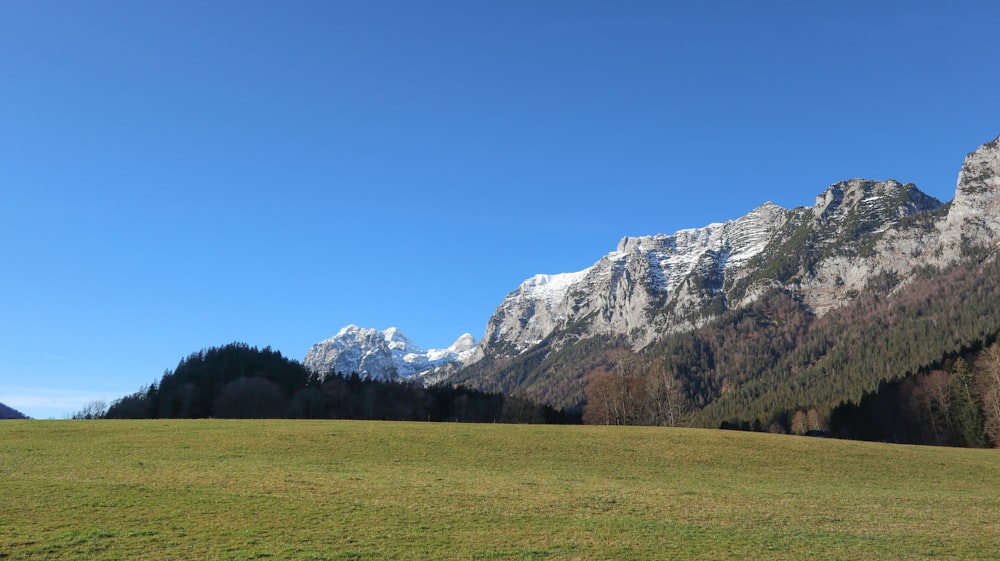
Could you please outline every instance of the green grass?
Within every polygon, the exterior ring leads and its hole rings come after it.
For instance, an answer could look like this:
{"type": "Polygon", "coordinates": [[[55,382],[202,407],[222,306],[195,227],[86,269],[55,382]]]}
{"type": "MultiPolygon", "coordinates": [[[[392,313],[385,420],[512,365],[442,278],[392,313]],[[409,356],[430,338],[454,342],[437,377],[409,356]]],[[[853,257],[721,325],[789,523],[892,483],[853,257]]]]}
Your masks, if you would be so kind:
{"type": "Polygon", "coordinates": [[[207,560],[294,559],[485,559],[1000,559],[1000,452],[886,445],[719,431],[647,428],[389,423],[329,421],[0,421],[0,559],[203,559],[207,560]]]}

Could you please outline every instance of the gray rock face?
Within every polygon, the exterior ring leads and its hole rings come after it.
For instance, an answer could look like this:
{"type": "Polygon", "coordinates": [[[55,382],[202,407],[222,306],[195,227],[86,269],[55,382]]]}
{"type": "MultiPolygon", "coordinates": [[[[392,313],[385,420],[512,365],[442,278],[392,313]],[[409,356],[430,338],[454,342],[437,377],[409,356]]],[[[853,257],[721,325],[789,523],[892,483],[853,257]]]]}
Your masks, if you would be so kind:
{"type": "Polygon", "coordinates": [[[852,294],[862,292],[872,276],[885,272],[897,273],[904,280],[921,261],[918,257],[930,244],[936,244],[932,236],[921,240],[919,229],[900,227],[900,220],[908,216],[936,211],[942,207],[942,202],[921,192],[912,184],[903,185],[894,180],[882,181],[854,179],[832,186],[818,197],[812,211],[815,217],[812,242],[820,251],[820,256],[805,271],[800,271],[786,287],[795,289],[818,316],[833,308],[850,301],[852,294]]]}
{"type": "Polygon", "coordinates": [[[958,178],[955,198],[951,204],[947,220],[942,227],[944,243],[950,245],[961,243],[981,244],[994,242],[1000,235],[1000,136],[998,138],[967,155],[958,178]]]}
{"type": "Polygon", "coordinates": [[[537,275],[525,281],[504,299],[487,325],[483,344],[520,352],[538,343],[556,329],[575,329],[582,336],[609,333],[626,334],[640,344],[647,342],[658,332],[693,325],[689,320],[678,326],[658,312],[666,306],[677,303],[687,308],[697,308],[721,290],[726,276],[745,267],[766,245],[776,231],[787,220],[787,211],[771,203],[766,203],[740,219],[696,229],[681,230],[673,234],[623,238],[615,251],[606,255],[591,267],[579,272],[554,275],[537,275]]]}
{"type": "MultiPolygon", "coordinates": [[[[556,275],[536,275],[507,296],[488,323],[484,344],[502,352],[523,352],[559,329],[574,329],[582,336],[601,334],[624,334],[634,346],[642,347],[664,333],[693,328],[721,312],[735,300],[736,306],[751,303],[762,290],[786,279],[760,278],[754,287],[739,284],[789,252],[801,251],[803,247],[786,247],[795,235],[805,231],[815,246],[835,247],[846,234],[853,240],[863,235],[882,232],[905,216],[938,208],[942,203],[911,186],[892,181],[851,180],[833,185],[818,197],[815,207],[787,210],[769,202],[738,219],[694,229],[681,230],[673,234],[621,239],[617,248],[585,271],[556,275]]],[[[859,259],[848,257],[843,263],[834,260],[831,267],[814,266],[818,274],[800,278],[796,281],[816,284],[815,305],[821,311],[830,307],[838,295],[863,283],[870,271],[858,274],[849,267],[859,259]],[[840,290],[820,290],[827,283],[840,290]]]]}
{"type": "MultiPolygon", "coordinates": [[[[381,331],[348,326],[334,337],[312,346],[303,363],[320,375],[355,372],[379,380],[411,379],[431,383],[461,380],[476,387],[477,381],[461,368],[489,356],[481,368],[467,369],[482,380],[491,379],[493,386],[517,390],[520,382],[500,383],[511,360],[525,352],[535,360],[576,341],[599,335],[618,335],[634,348],[641,348],[666,334],[693,329],[727,310],[750,304],[775,287],[793,292],[818,315],[851,301],[878,275],[890,274],[903,286],[920,266],[948,266],[977,246],[992,246],[1000,242],[1000,137],[968,155],[960,173],[954,200],[947,206],[908,183],[854,179],[833,184],[817,196],[814,206],[785,209],[768,202],[738,219],[674,233],[622,238],[615,249],[583,271],[530,277],[504,298],[487,324],[485,336],[479,345],[467,334],[447,349],[424,351],[396,329],[381,331]]],[[[533,395],[553,401],[540,389],[533,395]]],[[[535,385],[546,383],[533,374],[535,385]]]]}
{"type": "Polygon", "coordinates": [[[894,180],[878,181],[859,179],[853,179],[834,184],[817,197],[813,210],[819,223],[830,224],[835,228],[861,228],[856,234],[867,233],[891,226],[897,220],[914,213],[934,210],[941,206],[941,202],[921,192],[912,184],[903,185],[894,180]],[[857,226],[849,222],[857,220],[857,226]]]}
{"type": "Polygon", "coordinates": [[[1000,235],[1000,137],[968,155],[959,177],[955,200],[947,208],[909,183],[855,179],[834,184],[817,196],[815,206],[786,210],[769,202],[736,220],[676,232],[621,240],[617,248],[581,272],[532,276],[505,298],[489,321],[481,346],[484,355],[515,356],[547,340],[567,342],[599,334],[623,335],[633,347],[640,348],[666,333],[690,329],[719,315],[724,309],[747,305],[775,285],[796,292],[819,315],[845,302],[862,290],[874,275],[893,272],[903,283],[918,265],[946,265],[961,257],[963,247],[973,244],[993,244],[1000,235]]]}
{"type": "Polygon", "coordinates": [[[452,345],[446,349],[424,350],[396,328],[390,328],[383,331],[350,325],[343,328],[333,337],[312,346],[307,353],[303,363],[306,368],[323,377],[333,374],[347,375],[356,373],[366,378],[391,381],[429,375],[434,371],[454,363],[460,364],[476,354],[478,350],[474,338],[469,334],[464,334],[452,345]]]}

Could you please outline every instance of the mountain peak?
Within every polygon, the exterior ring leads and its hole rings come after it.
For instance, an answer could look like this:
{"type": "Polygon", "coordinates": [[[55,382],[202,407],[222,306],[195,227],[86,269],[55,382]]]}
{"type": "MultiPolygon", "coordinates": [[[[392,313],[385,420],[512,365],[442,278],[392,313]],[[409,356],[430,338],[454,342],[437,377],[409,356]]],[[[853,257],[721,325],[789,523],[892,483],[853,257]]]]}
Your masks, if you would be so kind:
{"type": "Polygon", "coordinates": [[[975,151],[967,154],[958,177],[955,197],[951,204],[945,229],[947,237],[952,241],[976,239],[983,241],[991,241],[1000,238],[1000,136],[992,141],[982,145],[975,151]]]}
{"type": "Polygon", "coordinates": [[[912,213],[938,208],[942,203],[935,198],[925,194],[912,183],[904,184],[892,179],[882,181],[856,178],[833,184],[816,198],[814,212],[819,220],[842,219],[853,211],[858,211],[877,222],[892,221],[912,213]]]}
{"type": "Polygon", "coordinates": [[[352,335],[356,335],[365,330],[362,328],[354,324],[350,324],[341,328],[336,335],[336,337],[342,337],[352,335]]]}
{"type": "Polygon", "coordinates": [[[592,266],[579,272],[531,276],[505,297],[488,322],[478,357],[489,358],[442,379],[471,381],[479,387],[508,392],[516,391],[557,406],[578,406],[584,395],[585,368],[592,368],[612,346],[626,345],[635,350],[703,325],[731,310],[751,305],[765,295],[780,294],[799,311],[815,318],[852,301],[873,286],[886,291],[905,286],[924,264],[943,266],[960,260],[967,243],[991,243],[1000,238],[1000,141],[1000,137],[968,155],[959,177],[958,191],[945,220],[943,204],[908,182],[854,178],[832,184],[817,196],[815,204],[787,210],[769,201],[738,218],[665,234],[620,237],[615,250],[598,259],[592,266]],[[596,339],[592,344],[577,345],[586,339],[596,339]]]}
{"type": "Polygon", "coordinates": [[[458,353],[471,350],[475,348],[477,344],[475,338],[469,333],[465,333],[456,340],[447,350],[458,353]]]}
{"type": "Polygon", "coordinates": [[[1000,189],[1000,136],[992,141],[981,145],[976,151],[969,153],[966,157],[959,175],[957,186],[957,191],[966,194],[984,192],[994,193],[1000,189]]]}
{"type": "Polygon", "coordinates": [[[470,334],[463,334],[450,348],[425,350],[416,344],[396,327],[391,327],[383,331],[351,324],[339,330],[337,335],[314,345],[309,349],[303,362],[307,369],[321,376],[356,373],[368,378],[383,380],[407,379],[441,367],[447,364],[464,361],[476,347],[476,343],[470,334]]]}
{"type": "Polygon", "coordinates": [[[418,353],[423,352],[422,348],[414,343],[411,339],[404,334],[396,327],[390,327],[383,332],[384,339],[391,349],[418,353]]]}

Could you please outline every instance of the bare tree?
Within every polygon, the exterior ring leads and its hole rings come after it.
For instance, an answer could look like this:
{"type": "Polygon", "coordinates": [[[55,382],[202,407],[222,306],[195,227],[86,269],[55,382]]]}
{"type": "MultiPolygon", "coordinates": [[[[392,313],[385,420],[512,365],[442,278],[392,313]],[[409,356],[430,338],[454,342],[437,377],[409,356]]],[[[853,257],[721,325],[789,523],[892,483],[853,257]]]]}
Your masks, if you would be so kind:
{"type": "Polygon", "coordinates": [[[982,352],[977,363],[977,381],[985,418],[985,427],[987,434],[994,444],[1000,444],[1000,343],[995,343],[982,352]]]}
{"type": "Polygon", "coordinates": [[[816,409],[810,409],[807,413],[807,423],[809,431],[821,431],[826,429],[825,422],[816,409]]]}
{"type": "Polygon", "coordinates": [[[948,372],[940,370],[936,370],[918,379],[916,387],[912,390],[910,407],[915,416],[919,420],[921,428],[927,442],[938,444],[945,444],[952,434],[950,376],[948,372]]]}
{"type": "Polygon", "coordinates": [[[612,373],[602,366],[590,374],[588,383],[585,387],[586,402],[583,413],[584,422],[590,424],[629,425],[642,424],[645,420],[646,400],[646,385],[643,379],[630,373],[627,367],[612,373]]]}
{"type": "Polygon", "coordinates": [[[107,401],[102,400],[95,400],[89,402],[78,412],[72,415],[72,419],[103,419],[108,409],[107,401]]]}
{"type": "Polygon", "coordinates": [[[647,385],[651,424],[673,427],[683,426],[688,424],[689,410],[682,383],[671,371],[661,367],[647,377],[647,385]]]}
{"type": "Polygon", "coordinates": [[[583,421],[588,424],[608,425],[615,424],[622,424],[623,414],[616,396],[616,376],[602,367],[590,373],[588,384],[584,388],[586,401],[583,411],[583,421]]]}
{"type": "Polygon", "coordinates": [[[796,411],[792,417],[790,425],[790,433],[798,435],[804,435],[809,429],[807,413],[800,411],[796,411]]]}

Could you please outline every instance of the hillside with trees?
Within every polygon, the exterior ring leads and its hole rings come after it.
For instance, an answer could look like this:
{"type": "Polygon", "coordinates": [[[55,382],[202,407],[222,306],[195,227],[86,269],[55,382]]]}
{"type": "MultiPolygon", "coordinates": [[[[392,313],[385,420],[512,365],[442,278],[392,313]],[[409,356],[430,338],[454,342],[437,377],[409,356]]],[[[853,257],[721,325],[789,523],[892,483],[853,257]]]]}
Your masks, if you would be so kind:
{"type": "Polygon", "coordinates": [[[26,419],[27,417],[22,413],[0,402],[0,420],[9,419],[26,419]]]}
{"type": "Polygon", "coordinates": [[[266,417],[545,422],[582,419],[595,424],[694,426],[823,435],[900,442],[982,447],[1000,444],[1000,259],[996,254],[1000,243],[1000,137],[966,156],[953,200],[945,205],[908,184],[888,181],[851,180],[833,185],[817,197],[815,206],[788,210],[766,203],[740,219],[661,236],[622,239],[618,249],[577,274],[532,277],[508,295],[491,318],[477,360],[435,377],[448,385],[429,386],[377,382],[349,373],[320,377],[268,348],[261,351],[238,344],[193,353],[156,383],[109,406],[83,412],[90,417],[266,417]]]}
{"type": "Polygon", "coordinates": [[[890,271],[876,276],[848,303],[818,318],[795,293],[776,287],[747,307],[726,311],[719,318],[691,331],[670,335],[636,353],[618,337],[549,340],[541,351],[510,358],[486,357],[479,366],[486,371],[503,371],[505,375],[474,390],[458,384],[424,387],[416,384],[376,381],[353,374],[319,377],[270,348],[260,350],[238,343],[190,354],[156,383],[79,418],[333,418],[481,422],[577,422],[630,425],[703,426],[912,443],[982,447],[1000,443],[1000,260],[993,251],[978,251],[944,270],[928,267],[904,283],[890,271]],[[546,373],[546,384],[531,386],[539,372],[546,373]],[[565,409],[539,404],[559,399],[565,409]],[[561,390],[583,386],[580,393],[561,390]],[[531,387],[546,389],[532,394],[531,387]]]}
{"type": "Polygon", "coordinates": [[[463,366],[449,380],[478,388],[524,395],[555,406],[580,411],[587,422],[605,424],[675,424],[817,434],[905,442],[981,446],[997,443],[989,399],[995,392],[984,356],[1000,332],[1000,269],[996,255],[1000,239],[1000,137],[967,154],[958,175],[954,199],[946,203],[895,180],[852,179],[835,183],[816,196],[815,205],[786,209],[767,202],[739,218],[664,234],[622,238],[616,249],[580,272],[530,277],[507,295],[489,320],[477,362],[463,366]]]}
{"type": "Polygon", "coordinates": [[[298,363],[269,348],[261,350],[241,343],[202,350],[183,359],[173,371],[166,372],[159,381],[115,401],[100,415],[88,414],[79,418],[311,418],[431,421],[555,423],[578,422],[578,418],[518,397],[448,386],[423,387],[415,384],[377,381],[360,377],[357,373],[317,377],[298,363]]]}
{"type": "Polygon", "coordinates": [[[904,285],[890,272],[872,278],[867,289],[848,304],[817,318],[791,293],[777,289],[747,307],[731,311],[702,328],[668,337],[636,354],[620,348],[613,360],[589,373],[583,416],[586,422],[605,424],[677,424],[797,433],[822,433],[848,438],[981,447],[1000,442],[1000,350],[996,341],[1000,328],[1000,263],[995,254],[981,252],[944,271],[929,268],[904,285]]]}
{"type": "Polygon", "coordinates": [[[533,351],[513,357],[487,357],[465,373],[503,372],[503,377],[479,377],[477,390],[456,383],[426,387],[409,383],[375,381],[353,374],[320,377],[269,348],[261,350],[239,343],[193,353],[151,385],[79,418],[332,418],[478,422],[584,422],[594,424],[692,426],[822,435],[896,442],[982,447],[1000,443],[1000,261],[994,251],[970,251],[963,260],[945,269],[926,267],[904,283],[892,271],[876,275],[850,302],[818,318],[796,293],[777,286],[748,306],[724,312],[719,318],[691,331],[672,334],[636,353],[619,337],[552,338],[533,351]],[[541,403],[563,403],[561,410],[541,403]]]}

